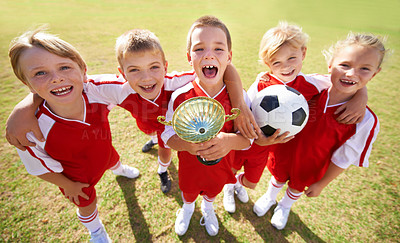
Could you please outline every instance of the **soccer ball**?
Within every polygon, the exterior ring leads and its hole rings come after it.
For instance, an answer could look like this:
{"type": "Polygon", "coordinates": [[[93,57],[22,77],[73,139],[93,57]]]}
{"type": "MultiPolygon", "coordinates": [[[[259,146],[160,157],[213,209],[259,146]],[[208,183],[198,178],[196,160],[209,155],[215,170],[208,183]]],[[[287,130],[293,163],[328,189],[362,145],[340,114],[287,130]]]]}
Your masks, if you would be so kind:
{"type": "Polygon", "coordinates": [[[307,101],[301,93],[290,87],[283,85],[272,85],[258,92],[252,103],[252,111],[258,125],[266,136],[271,136],[279,127],[281,130],[280,135],[287,131],[290,132],[289,136],[294,135],[301,131],[308,121],[309,109],[307,101]]]}

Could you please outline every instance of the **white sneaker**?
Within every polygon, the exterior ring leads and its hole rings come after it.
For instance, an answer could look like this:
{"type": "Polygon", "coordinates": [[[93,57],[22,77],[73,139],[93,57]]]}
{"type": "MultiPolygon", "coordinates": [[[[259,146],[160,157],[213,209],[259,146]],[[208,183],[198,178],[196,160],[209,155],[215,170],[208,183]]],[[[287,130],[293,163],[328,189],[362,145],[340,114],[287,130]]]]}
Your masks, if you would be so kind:
{"type": "Polygon", "coordinates": [[[235,204],[234,193],[234,186],[229,184],[226,184],[224,187],[224,191],[223,204],[226,211],[230,213],[234,213],[236,208],[235,204]]]}
{"type": "Polygon", "coordinates": [[[90,234],[91,236],[90,242],[99,243],[108,243],[112,242],[107,233],[104,227],[102,227],[95,232],[90,234]]]}
{"type": "Polygon", "coordinates": [[[279,205],[275,208],[274,213],[271,219],[271,223],[276,229],[281,230],[285,227],[288,220],[289,215],[290,211],[290,208],[285,208],[281,206],[278,204],[279,205]]]}
{"type": "Polygon", "coordinates": [[[247,192],[245,188],[242,185],[238,184],[240,185],[235,185],[234,188],[235,188],[235,192],[239,200],[243,203],[247,203],[249,201],[249,197],[247,192]]]}
{"type": "Polygon", "coordinates": [[[218,234],[219,229],[219,225],[218,220],[216,216],[213,208],[209,209],[201,209],[203,216],[200,220],[200,224],[201,226],[205,226],[206,228],[207,233],[211,236],[214,236],[218,234]]]}
{"type": "Polygon", "coordinates": [[[177,218],[175,222],[175,231],[177,234],[177,235],[181,236],[185,234],[189,226],[192,215],[194,211],[185,210],[182,208],[181,208],[177,210],[176,214],[177,218]]]}
{"type": "Polygon", "coordinates": [[[257,200],[253,207],[253,212],[259,217],[260,217],[264,216],[271,207],[276,204],[276,201],[271,200],[266,196],[268,195],[264,194],[257,200]]]}
{"type": "Polygon", "coordinates": [[[139,175],[139,170],[137,168],[126,165],[122,164],[124,165],[121,165],[122,169],[122,171],[118,173],[113,170],[113,173],[116,175],[118,175],[133,179],[133,178],[137,178],[139,175]]]}

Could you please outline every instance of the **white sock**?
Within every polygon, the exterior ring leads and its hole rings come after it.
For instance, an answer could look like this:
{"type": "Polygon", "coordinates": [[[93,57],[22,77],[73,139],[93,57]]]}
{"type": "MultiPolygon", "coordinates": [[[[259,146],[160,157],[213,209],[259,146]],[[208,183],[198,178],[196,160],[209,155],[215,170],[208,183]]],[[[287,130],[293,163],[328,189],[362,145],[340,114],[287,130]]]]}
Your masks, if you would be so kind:
{"type": "Polygon", "coordinates": [[[119,161],[111,168],[110,169],[114,174],[118,174],[119,175],[123,173],[123,167],[121,162],[119,161]]]}
{"type": "Polygon", "coordinates": [[[149,135],[151,139],[153,142],[154,143],[156,143],[154,144],[158,143],[158,139],[157,134],[153,135],[149,135]]]}
{"type": "Polygon", "coordinates": [[[289,188],[288,187],[284,196],[279,203],[282,207],[287,208],[291,208],[292,204],[297,201],[303,193],[302,192],[298,193],[294,193],[289,190],[289,188]]]}
{"type": "Polygon", "coordinates": [[[213,203],[215,199],[215,197],[210,199],[210,198],[205,195],[204,194],[203,199],[201,204],[201,208],[205,210],[208,209],[214,209],[213,204],[213,203]]]}
{"type": "Polygon", "coordinates": [[[278,184],[275,178],[272,176],[270,180],[268,189],[267,190],[266,194],[269,199],[273,201],[276,201],[277,196],[280,191],[284,185],[285,184],[278,184]]]}
{"type": "Polygon", "coordinates": [[[171,158],[168,163],[163,163],[160,159],[160,157],[158,157],[158,162],[159,166],[157,171],[159,175],[160,174],[166,172],[168,167],[169,167],[169,166],[171,162],[171,158]]]}
{"type": "Polygon", "coordinates": [[[184,209],[186,211],[193,212],[195,208],[195,201],[191,203],[186,203],[186,202],[183,204],[182,209],[184,209]]]}
{"type": "Polygon", "coordinates": [[[244,186],[243,184],[243,180],[242,182],[244,176],[244,172],[242,172],[240,173],[235,176],[237,181],[235,184],[235,189],[244,186]]]}
{"type": "Polygon", "coordinates": [[[81,216],[79,212],[79,209],[77,209],[77,214],[78,218],[84,226],[88,229],[90,233],[96,232],[98,230],[102,227],[104,227],[98,215],[98,213],[97,206],[96,208],[92,214],[88,216],[81,216]]]}

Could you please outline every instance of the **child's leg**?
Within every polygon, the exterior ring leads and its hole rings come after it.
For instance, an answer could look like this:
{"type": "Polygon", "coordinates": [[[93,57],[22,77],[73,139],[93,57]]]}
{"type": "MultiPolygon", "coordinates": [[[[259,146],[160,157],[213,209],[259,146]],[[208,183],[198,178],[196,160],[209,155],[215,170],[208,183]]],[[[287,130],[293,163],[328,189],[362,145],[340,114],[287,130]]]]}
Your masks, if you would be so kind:
{"type": "Polygon", "coordinates": [[[158,153],[158,162],[159,166],[157,171],[160,177],[161,187],[162,193],[166,193],[170,190],[171,186],[171,182],[167,169],[171,162],[171,158],[172,154],[171,149],[165,148],[161,146],[159,146],[158,153]]]}
{"type": "MultiPolygon", "coordinates": [[[[239,200],[244,203],[247,203],[249,199],[246,189],[243,187],[243,183],[244,173],[239,173],[241,174],[236,175],[236,180],[237,180],[235,184],[226,184],[224,187],[224,193],[223,204],[226,211],[230,213],[234,213],[236,208],[235,204],[234,195],[235,194],[236,194],[239,200]]],[[[237,170],[232,168],[232,170],[234,174],[238,171],[237,170]]]]}
{"type": "Polygon", "coordinates": [[[130,178],[135,178],[139,176],[139,171],[138,169],[127,165],[123,165],[119,160],[112,168],[110,168],[115,175],[119,175],[124,176],[130,178]]]}
{"type": "Polygon", "coordinates": [[[147,142],[146,143],[142,148],[142,152],[149,152],[153,147],[153,146],[157,144],[158,142],[157,134],[155,132],[149,135],[150,136],[150,140],[147,142]]]}
{"type": "Polygon", "coordinates": [[[177,218],[175,222],[175,232],[180,236],[184,235],[186,232],[189,226],[190,222],[190,220],[194,211],[196,198],[197,198],[198,194],[193,194],[183,193],[182,191],[182,198],[184,203],[182,207],[183,208],[178,209],[177,214],[177,218]]]}
{"type": "Polygon", "coordinates": [[[273,217],[271,219],[271,224],[276,228],[279,230],[283,229],[286,225],[290,211],[290,209],[294,202],[296,202],[300,197],[303,193],[292,188],[288,187],[284,196],[279,202],[277,207],[275,208],[273,217]]]}
{"type": "Polygon", "coordinates": [[[77,214],[78,218],[85,227],[89,230],[91,237],[91,241],[96,242],[111,242],[111,240],[108,235],[98,215],[97,204],[96,206],[97,199],[97,197],[91,204],[85,207],[81,207],[77,209],[77,214]]]}
{"type": "Polygon", "coordinates": [[[204,194],[203,199],[201,205],[201,209],[203,216],[200,221],[200,225],[205,226],[207,232],[210,236],[214,236],[218,234],[219,229],[219,225],[217,217],[216,217],[213,205],[214,199],[215,201],[216,196],[211,197],[204,194]]]}
{"type": "Polygon", "coordinates": [[[284,186],[285,182],[280,182],[276,180],[274,176],[272,176],[270,180],[269,185],[267,191],[263,196],[258,199],[254,205],[253,210],[259,217],[263,216],[275,203],[276,205],[276,199],[278,194],[282,188],[284,186]]]}

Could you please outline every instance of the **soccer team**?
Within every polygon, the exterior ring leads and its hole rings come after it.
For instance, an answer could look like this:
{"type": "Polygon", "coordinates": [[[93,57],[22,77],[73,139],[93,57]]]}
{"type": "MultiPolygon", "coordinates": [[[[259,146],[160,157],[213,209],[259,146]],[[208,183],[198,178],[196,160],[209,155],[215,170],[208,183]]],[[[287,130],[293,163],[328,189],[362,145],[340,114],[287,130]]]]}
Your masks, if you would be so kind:
{"type": "Polygon", "coordinates": [[[158,172],[162,192],[167,193],[172,186],[167,169],[171,162],[171,148],[177,151],[179,163],[178,170],[183,206],[177,212],[174,231],[179,235],[184,235],[188,229],[197,197],[202,196],[201,211],[203,216],[200,222],[211,237],[218,234],[219,224],[212,204],[219,193],[224,192],[223,204],[226,211],[235,213],[235,196],[245,204],[249,199],[245,187],[255,189],[266,166],[272,175],[267,191],[254,205],[253,212],[261,218],[276,202],[277,194],[287,182],[287,191],[275,208],[270,223],[277,229],[282,230],[287,222],[291,206],[303,193],[310,197],[317,197],[330,182],[351,165],[367,167],[372,145],[379,131],[379,122],[376,116],[367,106],[366,84],[380,71],[386,50],[381,40],[374,35],[350,33],[346,39],[339,41],[326,52],[329,75],[306,75],[300,72],[306,53],[308,36],[297,26],[283,22],[266,32],[261,41],[259,55],[270,71],[260,73],[247,92],[243,90],[240,78],[232,62],[231,36],[224,23],[214,16],[203,16],[195,21],[189,31],[187,41],[187,58],[194,71],[167,74],[167,62],[158,38],[148,30],[134,29],[122,34],[117,40],[115,47],[121,75],[105,74],[91,76],[86,74],[86,64],[76,49],[68,43],[40,29],[29,31],[13,40],[9,52],[10,60],[16,77],[29,87],[32,93],[17,105],[7,122],[7,140],[16,146],[21,159],[29,173],[58,186],[65,197],[77,206],[77,216],[90,233],[92,242],[111,242],[98,214],[95,185],[108,168],[115,174],[133,178],[140,176],[136,168],[120,163],[118,154],[113,147],[107,115],[113,106],[119,106],[131,113],[139,129],[153,138],[141,150],[147,151],[158,142],[158,172]],[[303,130],[294,137],[287,133],[279,134],[279,128],[272,136],[265,136],[255,122],[249,107],[256,94],[270,85],[285,85],[295,88],[305,96],[309,103],[311,117],[303,130]],[[209,141],[201,143],[186,142],[177,135],[172,127],[159,124],[156,117],[163,114],[170,121],[176,108],[188,98],[205,96],[219,101],[228,114],[233,106],[240,108],[243,113],[234,121],[226,122],[218,135],[209,141]],[[198,162],[196,155],[208,160],[223,158],[217,165],[208,166],[198,162]]]}

